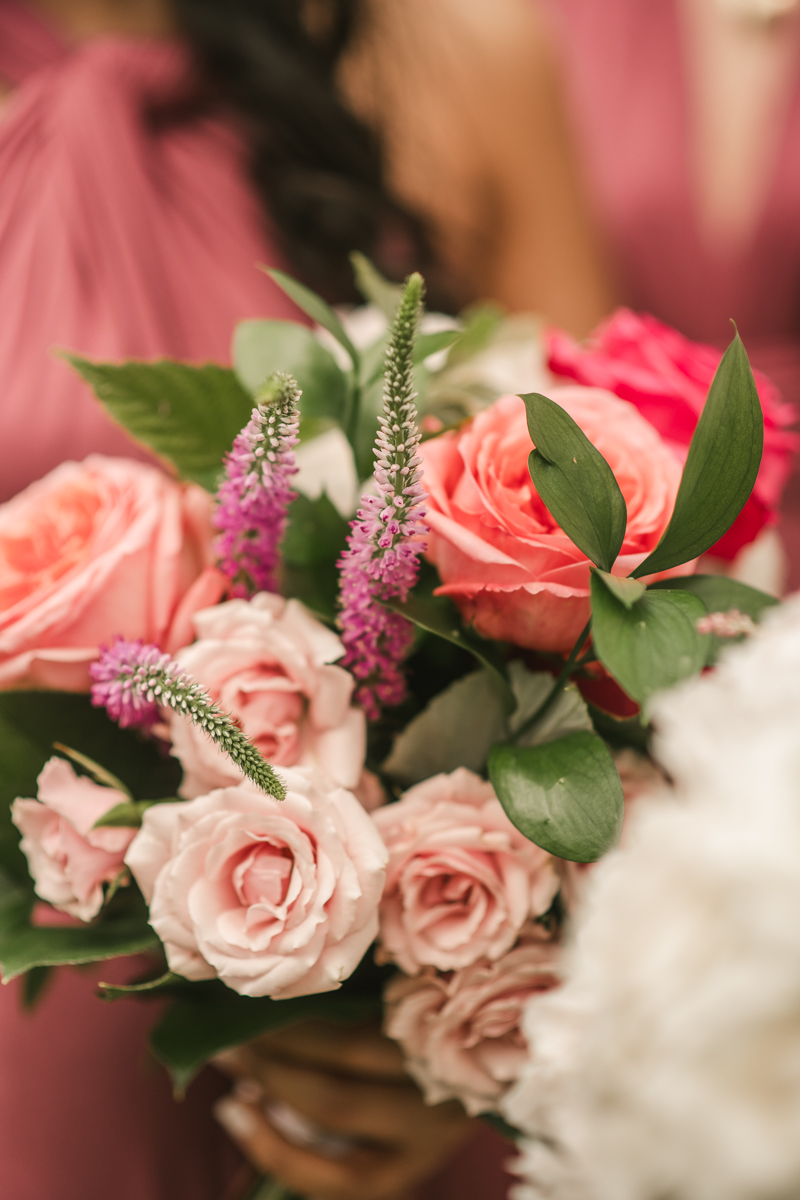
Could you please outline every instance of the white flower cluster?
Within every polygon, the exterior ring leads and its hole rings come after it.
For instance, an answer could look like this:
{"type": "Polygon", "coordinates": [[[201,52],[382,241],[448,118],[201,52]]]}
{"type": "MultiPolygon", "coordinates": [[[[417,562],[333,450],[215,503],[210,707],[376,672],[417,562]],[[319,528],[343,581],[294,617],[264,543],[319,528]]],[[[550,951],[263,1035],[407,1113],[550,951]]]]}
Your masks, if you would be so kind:
{"type": "Polygon", "coordinates": [[[505,1106],[506,1117],[531,1135],[517,1169],[527,1182],[517,1189],[518,1200],[780,1200],[800,1193],[800,598],[778,609],[751,642],[729,650],[717,672],[676,689],[657,704],[658,756],[675,781],[674,798],[637,803],[627,844],[593,871],[563,990],[531,1001],[524,1022],[533,1060],[505,1106]]]}

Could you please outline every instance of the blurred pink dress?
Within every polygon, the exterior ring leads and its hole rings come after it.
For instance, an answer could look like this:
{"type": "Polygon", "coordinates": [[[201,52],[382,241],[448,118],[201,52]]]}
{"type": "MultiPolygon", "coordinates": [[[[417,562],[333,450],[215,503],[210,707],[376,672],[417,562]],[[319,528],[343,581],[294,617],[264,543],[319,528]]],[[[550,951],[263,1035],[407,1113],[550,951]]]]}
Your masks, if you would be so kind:
{"type": "MultiPolygon", "coordinates": [[[[692,139],[687,52],[677,0],[544,0],[553,13],[561,45],[568,99],[594,213],[609,249],[626,305],[652,313],[693,339],[723,346],[731,339],[730,317],[734,317],[753,361],[778,384],[787,400],[800,402],[800,66],[796,71],[771,175],[756,224],[744,242],[726,247],[710,245],[700,232],[692,158],[692,139]]],[[[781,530],[790,560],[790,588],[800,587],[800,477],[796,473],[785,492],[781,530]]]]}
{"type": "MultiPolygon", "coordinates": [[[[241,166],[242,148],[233,130],[211,119],[160,130],[145,119],[150,101],[165,98],[181,76],[185,59],[178,44],[104,38],[70,51],[31,13],[10,0],[0,0],[0,78],[15,89],[0,111],[0,497],[4,499],[67,458],[81,458],[91,451],[142,455],[105,414],[70,368],[48,352],[54,344],[105,358],[169,356],[227,361],[233,325],[244,317],[291,317],[297,313],[255,263],[276,261],[241,166]]],[[[0,1196],[11,1200],[220,1200],[237,1159],[208,1111],[217,1084],[211,1075],[190,1090],[186,1104],[174,1104],[165,1072],[146,1056],[146,1033],[156,1014],[147,1003],[103,1004],[93,995],[97,979],[130,977],[142,964],[125,960],[88,971],[62,970],[34,1015],[20,1013],[18,983],[0,989],[0,1196]]]]}

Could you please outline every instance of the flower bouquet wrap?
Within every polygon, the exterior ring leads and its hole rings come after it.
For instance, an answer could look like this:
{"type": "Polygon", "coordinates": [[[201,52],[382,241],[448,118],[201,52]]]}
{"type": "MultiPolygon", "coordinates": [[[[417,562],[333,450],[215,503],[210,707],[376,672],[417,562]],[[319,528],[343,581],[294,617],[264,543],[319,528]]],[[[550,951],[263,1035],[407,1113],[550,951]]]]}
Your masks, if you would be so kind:
{"type": "Polygon", "coordinates": [[[695,571],[704,554],[748,545],[773,516],[795,443],[783,428],[791,416],[768,384],[754,380],[738,334],[722,357],[697,347],[690,362],[651,353],[654,329],[627,316],[626,355],[617,355],[607,333],[588,351],[548,334],[555,375],[545,372],[539,341],[527,332],[524,378],[502,369],[504,336],[484,310],[457,322],[423,319],[424,281],[416,274],[398,289],[359,259],[356,276],[372,307],[346,321],[298,282],[272,274],[315,324],[247,321],[235,334],[233,369],[168,362],[105,364],[70,358],[115,418],[162,459],[167,470],[96,457],[63,466],[0,509],[0,787],[0,962],[5,980],[24,974],[30,1002],[53,967],[142,953],[130,984],[99,986],[104,999],[161,998],[151,1046],[181,1090],[214,1054],[313,1015],[340,1022],[380,1018],[431,1103],[457,1096],[472,1114],[497,1110],[528,1054],[520,1019],[528,998],[559,985],[562,928],[586,868],[620,840],[625,802],[656,769],[648,758],[652,696],[712,666],[724,640],[744,638],[776,598],[725,576],[695,571]],[[356,477],[363,493],[354,513],[346,495],[356,477]],[[636,337],[648,370],[632,360],[636,337]]]}

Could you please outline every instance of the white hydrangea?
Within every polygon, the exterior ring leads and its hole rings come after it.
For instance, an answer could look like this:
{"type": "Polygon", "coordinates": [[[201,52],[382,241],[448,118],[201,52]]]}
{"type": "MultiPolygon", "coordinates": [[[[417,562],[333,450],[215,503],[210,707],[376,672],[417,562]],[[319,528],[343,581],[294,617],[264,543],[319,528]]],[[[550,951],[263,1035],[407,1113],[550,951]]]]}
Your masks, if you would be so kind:
{"type": "Polygon", "coordinates": [[[593,871],[563,990],[531,1002],[524,1021],[533,1061],[506,1104],[506,1117],[531,1135],[518,1168],[526,1182],[517,1191],[518,1200],[782,1200],[800,1195],[800,598],[776,611],[752,641],[729,651],[718,671],[672,691],[656,707],[659,758],[675,780],[675,796],[637,805],[627,844],[593,871]]]}

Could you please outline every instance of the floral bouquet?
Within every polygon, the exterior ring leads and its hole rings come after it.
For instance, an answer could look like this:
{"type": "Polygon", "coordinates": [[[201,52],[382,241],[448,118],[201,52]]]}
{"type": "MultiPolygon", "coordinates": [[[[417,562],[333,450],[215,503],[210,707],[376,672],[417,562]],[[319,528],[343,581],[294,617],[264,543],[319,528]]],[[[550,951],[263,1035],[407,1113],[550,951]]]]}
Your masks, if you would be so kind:
{"type": "Polygon", "coordinates": [[[169,468],[96,456],[63,465],[0,509],[0,787],[0,961],[5,981],[22,974],[32,1003],[52,967],[141,954],[139,979],[99,985],[106,1000],[148,995],[169,1000],[152,1032],[152,1048],[182,1089],[213,1054],[312,1015],[340,1022],[382,1018],[431,1103],[456,1095],[472,1114],[495,1110],[527,1057],[519,1020],[527,997],[558,985],[562,926],[583,872],[621,838],[624,806],[649,772],[649,704],[656,693],[711,666],[726,639],[743,639],[776,598],[717,572],[771,524],[794,447],[787,410],[766,379],[755,380],[738,334],[722,358],[646,318],[617,313],[587,349],[552,331],[541,338],[482,309],[457,322],[422,317],[424,282],[415,274],[399,289],[359,259],[356,276],[372,307],[346,320],[289,276],[271,273],[318,328],[298,322],[248,321],[236,331],[233,369],[168,362],[101,364],[70,357],[114,417],[169,468]],[[364,482],[358,512],[347,511],[347,472],[364,482]],[[315,460],[343,515],[307,468],[324,439],[329,451],[315,460]],[[539,388],[499,395],[520,374],[539,388]]]}

